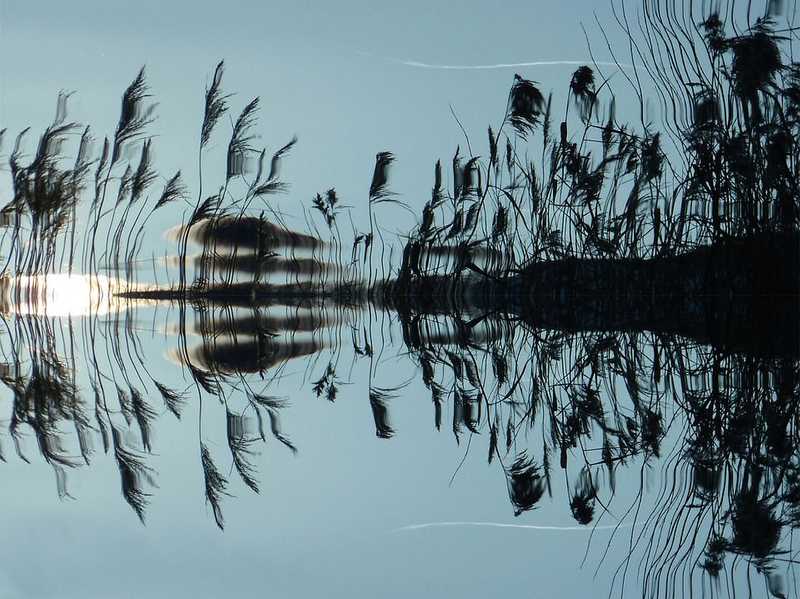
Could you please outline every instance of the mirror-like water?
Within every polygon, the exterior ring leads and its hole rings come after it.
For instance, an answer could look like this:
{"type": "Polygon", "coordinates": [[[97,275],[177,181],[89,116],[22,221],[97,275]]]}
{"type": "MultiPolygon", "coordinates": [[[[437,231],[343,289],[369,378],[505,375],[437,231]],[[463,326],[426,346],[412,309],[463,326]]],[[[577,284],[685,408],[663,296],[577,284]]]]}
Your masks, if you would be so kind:
{"type": "Polygon", "coordinates": [[[6,483],[1,502],[0,598],[220,597],[262,594],[279,597],[797,597],[795,534],[800,520],[800,66],[794,56],[796,3],[613,1],[602,14],[593,2],[557,7],[515,2],[500,11],[484,2],[442,12],[427,3],[366,7],[347,0],[332,8],[320,6],[135,5],[123,19],[96,1],[36,13],[13,2],[0,5],[0,54],[36,43],[25,60],[3,62],[0,155],[0,467],[6,483]],[[551,57],[511,62],[495,52],[527,53],[531,44],[551,57]],[[580,12],[594,15],[595,26],[570,37],[580,12]]]}
{"type": "MultiPolygon", "coordinates": [[[[3,456],[14,482],[11,498],[17,518],[39,534],[58,539],[44,551],[60,557],[52,576],[64,576],[75,565],[59,544],[71,536],[96,560],[98,545],[121,561],[103,574],[115,588],[141,587],[127,564],[133,549],[139,568],[168,579],[194,571],[204,542],[220,549],[214,559],[244,567],[255,554],[287,569],[318,561],[333,595],[362,589],[371,593],[449,592],[487,579],[466,566],[457,545],[481,548],[481,566],[508,569],[509,585],[532,584],[531,575],[572,594],[597,584],[626,594],[677,594],[706,585],[753,583],[783,589],[792,571],[792,535],[798,508],[796,441],[800,357],[732,354],[680,336],[648,332],[562,331],[537,328],[512,314],[408,315],[375,309],[311,304],[250,307],[199,305],[182,310],[166,305],[74,316],[9,315],[3,343],[5,402],[3,456]],[[366,563],[381,576],[362,573],[366,563]],[[143,548],[154,541],[155,555],[143,548]]],[[[258,581],[258,568],[252,572],[214,573],[215,584],[250,586],[258,581]]],[[[285,578],[286,593],[310,593],[318,582],[285,578]]],[[[40,580],[16,587],[36,595],[49,582],[40,580]]]]}

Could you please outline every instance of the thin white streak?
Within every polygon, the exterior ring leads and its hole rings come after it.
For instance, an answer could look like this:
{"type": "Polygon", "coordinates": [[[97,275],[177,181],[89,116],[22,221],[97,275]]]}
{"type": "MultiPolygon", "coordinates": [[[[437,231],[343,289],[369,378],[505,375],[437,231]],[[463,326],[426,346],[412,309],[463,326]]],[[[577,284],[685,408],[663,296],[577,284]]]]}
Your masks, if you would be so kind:
{"type": "Polygon", "coordinates": [[[453,527],[464,526],[525,529],[543,531],[575,531],[590,532],[593,530],[609,530],[619,528],[629,528],[631,524],[610,525],[590,527],[591,526],[559,526],[537,525],[529,525],[489,522],[455,521],[451,522],[437,522],[409,525],[390,531],[394,533],[441,527],[453,527]]]}
{"type": "Polygon", "coordinates": [[[393,60],[391,61],[405,66],[417,68],[444,70],[489,70],[511,68],[541,66],[574,66],[591,65],[606,66],[622,68],[630,68],[628,64],[601,61],[595,62],[588,60],[582,61],[564,60],[539,61],[477,65],[456,65],[434,64],[408,60],[393,60]]]}

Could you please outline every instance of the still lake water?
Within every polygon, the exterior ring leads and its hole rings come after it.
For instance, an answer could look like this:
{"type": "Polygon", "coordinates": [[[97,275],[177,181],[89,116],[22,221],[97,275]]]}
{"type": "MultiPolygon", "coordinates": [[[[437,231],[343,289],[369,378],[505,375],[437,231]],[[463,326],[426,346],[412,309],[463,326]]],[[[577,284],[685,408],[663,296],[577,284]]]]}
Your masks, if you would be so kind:
{"type": "MultiPolygon", "coordinates": [[[[509,319],[486,319],[469,330],[443,315],[403,324],[394,313],[314,305],[188,310],[183,337],[177,308],[132,305],[94,316],[6,317],[3,465],[9,485],[5,496],[4,593],[10,597],[222,596],[266,589],[278,596],[481,596],[501,589],[527,596],[573,596],[613,592],[621,596],[698,592],[720,584],[764,589],[784,578],[791,553],[791,526],[782,532],[779,543],[764,550],[745,520],[759,517],[735,506],[753,485],[751,445],[764,425],[747,410],[764,410],[784,396],[791,362],[731,357],[689,341],[652,334],[597,333],[575,334],[530,329],[509,319]],[[701,458],[707,443],[700,405],[715,398],[731,408],[710,443],[729,443],[729,458],[710,464],[701,458]],[[731,541],[720,583],[704,575],[703,538],[726,533],[731,541]],[[225,479],[210,503],[206,495],[209,477],[225,479]],[[206,390],[187,376],[186,354],[206,390]],[[749,560],[772,573],[758,575],[749,560]]],[[[775,485],[768,509],[777,521],[791,516],[794,504],[793,462],[790,458],[760,470],[764,487],[775,485]]]]}
{"type": "MultiPolygon", "coordinates": [[[[0,278],[0,471],[6,484],[0,499],[0,598],[220,597],[262,594],[272,597],[569,597],[798,596],[793,531],[800,525],[799,356],[764,339],[737,339],[736,352],[700,334],[649,327],[541,327],[535,320],[536,306],[410,305],[380,297],[209,298],[181,302],[155,295],[121,298],[114,293],[163,289],[181,277],[175,246],[194,202],[173,201],[144,224],[109,198],[103,218],[133,227],[133,259],[111,265],[114,231],[100,228],[97,257],[86,250],[94,212],[83,202],[71,216],[79,225],[75,271],[67,274],[66,234],[56,243],[56,274],[0,278]]],[[[407,234],[421,220],[439,158],[450,178],[450,164],[485,152],[487,124],[500,132],[515,72],[555,91],[554,111],[577,111],[564,92],[576,66],[590,60],[580,23],[587,27],[595,61],[617,85],[631,68],[602,50],[628,44],[609,9],[587,0],[563,5],[513,2],[501,10],[486,3],[408,2],[396,5],[348,0],[333,7],[315,3],[138,2],[29,3],[0,1],[0,128],[8,128],[0,152],[0,203],[5,206],[16,189],[9,171],[15,136],[30,124],[22,154],[35,156],[39,134],[53,121],[59,91],[71,92],[63,118],[92,124],[94,162],[118,125],[120,97],[143,64],[157,118],[127,146],[104,185],[124,182],[123,162],[137,167],[146,137],[153,142],[159,192],[180,168],[190,197],[201,199],[198,149],[204,102],[219,60],[225,58],[224,93],[231,108],[202,152],[204,192],[248,193],[246,185],[228,189],[228,180],[257,170],[255,155],[245,169],[231,160],[227,137],[239,112],[257,94],[262,102],[252,141],[267,157],[299,137],[279,163],[281,192],[250,211],[262,228],[277,222],[298,233],[274,242],[275,257],[258,244],[219,256],[218,271],[281,284],[358,275],[395,277],[407,234]],[[385,150],[395,154],[390,189],[374,214],[380,241],[351,260],[349,240],[372,229],[373,165],[385,150]],[[314,211],[313,200],[335,186],[340,201],[335,229],[314,211]]],[[[23,227],[19,248],[11,252],[13,219],[3,212],[2,264],[39,267],[36,239],[23,227]]],[[[644,120],[637,97],[628,90],[603,108],[644,120]]],[[[192,277],[203,271],[199,225],[186,240],[192,277]]],[[[64,154],[74,157],[81,129],[71,130],[64,154]]],[[[474,267],[488,268],[493,255],[476,253],[474,267]]],[[[453,266],[459,255],[446,252],[434,258],[453,266]]],[[[658,101],[642,103],[659,120],[658,101]]]]}

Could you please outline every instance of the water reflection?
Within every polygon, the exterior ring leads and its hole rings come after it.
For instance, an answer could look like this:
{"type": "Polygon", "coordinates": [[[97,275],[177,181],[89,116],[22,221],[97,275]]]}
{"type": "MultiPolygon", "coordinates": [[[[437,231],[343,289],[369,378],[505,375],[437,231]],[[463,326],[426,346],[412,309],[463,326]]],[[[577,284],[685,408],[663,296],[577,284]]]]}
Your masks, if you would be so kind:
{"type": "MultiPolygon", "coordinates": [[[[764,15],[741,29],[712,11],[690,32],[674,6],[655,16],[644,6],[640,49],[626,17],[624,30],[665,111],[662,134],[646,121],[643,85],[626,76],[641,109],[632,126],[620,121],[610,76],[581,65],[569,78],[562,121],[558,100],[532,80],[515,74],[499,124],[488,128],[483,159],[463,126],[466,145],[457,145],[447,168],[435,160],[431,192],[416,210],[389,177],[396,155],[377,152],[356,218],[329,183],[299,204],[306,227],[289,226],[273,197],[288,190],[279,168],[298,138],[270,150],[256,147],[258,97],[227,118],[232,97],[223,86],[223,62],[210,75],[198,115],[197,176],[191,192],[180,170],[157,183],[150,128],[156,113],[143,68],[123,92],[118,124],[95,157],[91,130],[67,119],[67,93],[58,96],[56,115],[28,157],[21,130],[9,154],[11,200],[0,210],[6,259],[0,279],[2,379],[8,400],[4,428],[18,462],[50,466],[59,499],[70,499],[80,471],[116,488],[141,523],[149,522],[165,471],[175,478],[194,472],[201,484],[181,489],[180,506],[208,506],[208,528],[219,527],[247,501],[237,491],[329,504],[319,481],[336,477],[334,488],[383,524],[402,503],[429,493],[451,512],[460,508],[432,482],[407,490],[394,480],[448,462],[447,486],[464,479],[481,502],[495,507],[500,496],[506,520],[464,519],[440,513],[397,529],[407,535],[460,526],[578,533],[545,559],[593,568],[604,592],[653,597],[722,591],[733,597],[757,580],[776,598],[795,592],[793,534],[800,523],[800,463],[796,406],[800,385],[800,338],[797,305],[800,208],[796,143],[800,130],[800,68],[792,56],[793,24],[778,29],[779,2],[768,2],[764,15]],[[293,471],[311,442],[323,446],[329,461],[308,471],[303,481],[273,486],[277,465],[293,471]],[[177,248],[147,261],[154,215],[174,212],[168,236],[177,248]],[[406,211],[414,216],[407,231],[390,239],[387,224],[406,211]],[[439,454],[413,453],[426,430],[437,436],[439,454]],[[363,429],[374,444],[339,453],[363,429]],[[391,462],[386,447],[401,448],[417,459],[391,462]],[[179,468],[161,468],[173,455],[179,468]]],[[[308,533],[300,508],[290,513],[308,533]]]]}
{"type": "Polygon", "coordinates": [[[323,350],[327,343],[323,336],[325,328],[336,325],[336,315],[327,316],[324,309],[292,308],[286,307],[244,310],[240,308],[211,308],[194,313],[198,320],[191,331],[203,340],[189,348],[185,356],[177,349],[171,355],[179,363],[202,369],[210,373],[230,374],[253,373],[264,373],[292,359],[312,355],[323,350]]]}
{"type": "Polygon", "coordinates": [[[526,526],[548,528],[534,516],[542,503],[560,504],[578,527],[605,532],[615,550],[590,552],[595,564],[614,559],[619,568],[606,585],[638,588],[647,595],[667,596],[704,577],[734,576],[737,562],[760,573],[778,597],[793,563],[790,537],[800,522],[800,467],[796,402],[800,386],[800,357],[731,353],[686,338],[644,331],[616,332],[546,330],[531,326],[519,317],[472,313],[402,315],[396,312],[376,312],[374,306],[255,306],[249,309],[198,304],[164,315],[176,371],[164,381],[150,376],[151,357],[140,352],[135,322],[139,309],[130,305],[125,317],[99,321],[97,313],[80,320],[27,310],[5,317],[8,334],[2,378],[12,402],[6,429],[18,458],[29,463],[37,453],[55,471],[58,496],[69,497],[69,471],[92,465],[97,446],[115,459],[123,498],[143,522],[158,481],[149,455],[169,450],[169,441],[155,442],[163,418],[182,418],[188,403],[197,404],[197,460],[214,520],[222,528],[226,509],[235,509],[236,501],[228,497],[234,476],[256,493],[263,485],[257,449],[273,440],[291,452],[302,451],[281,419],[293,410],[290,399],[275,392],[283,379],[300,379],[310,395],[335,403],[366,397],[376,437],[388,440],[405,433],[393,422],[393,404],[409,399],[410,389],[427,389],[431,408],[417,413],[470,453],[481,452],[489,466],[503,471],[510,510],[526,526]],[[386,387],[400,361],[413,364],[411,379],[386,387]],[[205,421],[203,406],[208,400],[223,406],[223,422],[205,421]],[[369,370],[365,386],[351,375],[359,361],[369,370]],[[225,451],[208,440],[213,428],[225,435],[225,451]],[[368,324],[389,317],[378,329],[368,324]]]}
{"type": "MultiPolygon", "coordinates": [[[[121,292],[144,291],[150,286],[135,284],[102,275],[83,275],[67,273],[52,273],[48,274],[7,277],[0,278],[0,312],[6,315],[31,315],[53,317],[104,315],[124,310],[135,304],[118,296],[121,292]]],[[[144,299],[135,303],[146,303],[144,299]]]]}

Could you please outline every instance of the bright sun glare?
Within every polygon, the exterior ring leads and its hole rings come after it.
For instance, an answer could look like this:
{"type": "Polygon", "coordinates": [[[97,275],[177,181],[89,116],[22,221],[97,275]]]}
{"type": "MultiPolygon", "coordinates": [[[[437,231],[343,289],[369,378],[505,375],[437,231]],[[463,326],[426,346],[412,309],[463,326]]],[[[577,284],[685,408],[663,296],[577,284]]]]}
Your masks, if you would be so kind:
{"type": "Polygon", "coordinates": [[[63,316],[87,316],[91,314],[105,314],[122,309],[126,303],[114,295],[123,288],[124,284],[117,279],[112,279],[102,275],[93,276],[63,273],[57,274],[15,277],[5,281],[3,285],[3,312],[24,315],[63,316]]]}

